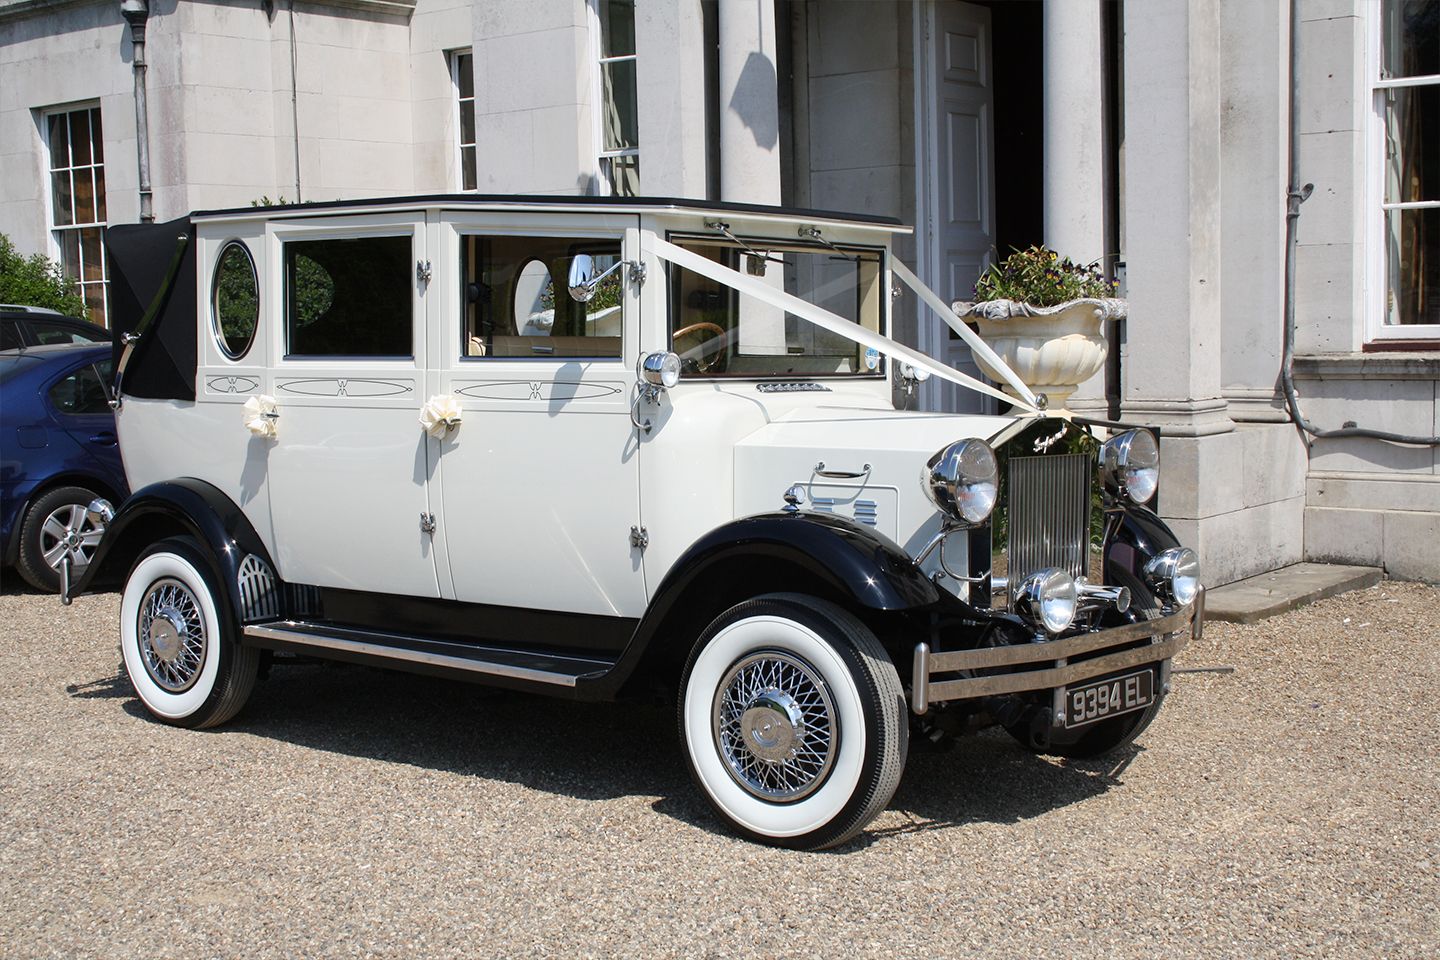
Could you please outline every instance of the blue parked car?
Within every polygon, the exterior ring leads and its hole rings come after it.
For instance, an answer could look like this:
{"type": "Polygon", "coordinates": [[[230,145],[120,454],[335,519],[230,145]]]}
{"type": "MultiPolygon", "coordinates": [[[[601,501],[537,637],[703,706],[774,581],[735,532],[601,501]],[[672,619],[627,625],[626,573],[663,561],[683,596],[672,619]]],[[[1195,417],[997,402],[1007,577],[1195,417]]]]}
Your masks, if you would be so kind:
{"type": "Polygon", "coordinates": [[[86,516],[86,508],[94,497],[123,498],[129,495],[116,437],[113,412],[109,406],[112,362],[111,345],[59,344],[0,353],[0,559],[36,588],[59,592],[61,559],[69,554],[75,579],[88,563],[103,531],[86,516]]]}

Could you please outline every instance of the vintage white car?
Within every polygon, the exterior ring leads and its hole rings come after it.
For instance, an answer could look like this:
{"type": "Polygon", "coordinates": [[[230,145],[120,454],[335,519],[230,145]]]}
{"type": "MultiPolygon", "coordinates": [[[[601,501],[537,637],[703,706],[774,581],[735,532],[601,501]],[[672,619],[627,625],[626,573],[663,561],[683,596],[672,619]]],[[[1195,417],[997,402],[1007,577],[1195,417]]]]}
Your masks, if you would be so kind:
{"type": "Polygon", "coordinates": [[[1159,454],[1154,434],[1055,414],[1008,372],[1010,416],[951,415],[898,410],[891,397],[928,375],[1001,394],[888,338],[893,296],[905,284],[972,342],[975,336],[889,252],[896,222],[775,208],[669,200],[444,196],[202,212],[173,223],[110,228],[119,439],[133,496],[118,507],[91,505],[108,532],[72,592],[123,583],[120,631],[124,662],[139,699],[157,719],[192,728],[222,724],[244,706],[267,651],[292,651],[589,700],[669,693],[693,778],[728,827],[760,842],[817,849],[853,838],[892,798],[914,735],[933,740],[999,723],[1030,750],[1089,757],[1127,743],[1153,719],[1169,688],[1171,658],[1203,622],[1197,559],[1145,505],[1155,494],[1159,454]]]}

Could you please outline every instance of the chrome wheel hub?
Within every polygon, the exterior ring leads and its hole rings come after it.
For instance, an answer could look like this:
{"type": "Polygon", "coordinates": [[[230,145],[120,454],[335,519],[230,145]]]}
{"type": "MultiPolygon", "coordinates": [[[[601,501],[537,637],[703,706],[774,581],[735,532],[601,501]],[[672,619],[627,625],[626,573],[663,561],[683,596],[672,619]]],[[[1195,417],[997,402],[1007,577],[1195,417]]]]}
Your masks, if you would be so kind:
{"type": "Polygon", "coordinates": [[[794,698],[783,691],[769,689],[760,694],[741,716],[740,725],[744,743],[754,755],[767,762],[779,762],[788,758],[796,748],[797,733],[803,733],[804,718],[794,698]]]}
{"type": "Polygon", "coordinates": [[[837,720],[827,687],[814,668],[794,655],[778,651],[763,651],[743,657],[726,674],[717,691],[713,714],[713,730],[716,748],[733,780],[753,796],[778,803],[800,800],[820,786],[833,764],[838,738],[837,720]]]}
{"type": "Polygon", "coordinates": [[[151,621],[149,632],[150,647],[158,658],[168,664],[173,664],[179,656],[183,649],[182,639],[188,626],[182,614],[174,608],[166,608],[157,612],[151,621]]]}
{"type": "Polygon", "coordinates": [[[142,661],[151,680],[169,693],[179,693],[190,688],[198,677],[204,665],[206,654],[206,636],[198,600],[188,588],[178,580],[167,578],[153,584],[141,600],[138,616],[137,637],[142,661]]]}

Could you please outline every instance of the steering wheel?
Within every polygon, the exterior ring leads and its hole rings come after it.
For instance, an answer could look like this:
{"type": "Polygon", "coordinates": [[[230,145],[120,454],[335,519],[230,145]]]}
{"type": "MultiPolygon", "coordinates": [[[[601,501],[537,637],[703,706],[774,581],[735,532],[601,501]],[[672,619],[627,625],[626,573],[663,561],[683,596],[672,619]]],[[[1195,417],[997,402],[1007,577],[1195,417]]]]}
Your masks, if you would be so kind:
{"type": "Polygon", "coordinates": [[[698,372],[708,373],[715,367],[721,358],[728,355],[728,335],[725,329],[715,323],[702,321],[690,324],[672,332],[672,343],[677,345],[676,353],[682,353],[682,361],[692,363],[698,372]],[[718,336],[722,342],[721,348],[706,356],[691,358],[684,358],[683,353],[691,352],[678,350],[678,342],[682,337],[693,336],[706,332],[710,335],[698,340],[691,350],[698,349],[718,336]]]}

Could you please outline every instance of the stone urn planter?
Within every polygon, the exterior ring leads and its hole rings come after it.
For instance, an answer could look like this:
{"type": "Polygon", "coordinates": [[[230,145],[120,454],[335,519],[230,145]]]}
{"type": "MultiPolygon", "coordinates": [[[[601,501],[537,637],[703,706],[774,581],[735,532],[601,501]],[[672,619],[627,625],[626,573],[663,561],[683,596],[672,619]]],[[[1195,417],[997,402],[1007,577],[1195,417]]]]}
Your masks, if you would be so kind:
{"type": "MultiPolygon", "coordinates": [[[[1106,320],[1126,317],[1127,300],[1111,298],[1079,298],[1045,308],[1007,299],[955,303],[953,307],[962,320],[976,323],[981,337],[1033,392],[1047,395],[1049,409],[1064,409],[1078,387],[1103,368],[1107,355],[1106,320]]],[[[1015,391],[1003,381],[998,372],[972,351],[976,364],[1009,395],[1016,396],[1015,391]]]]}

